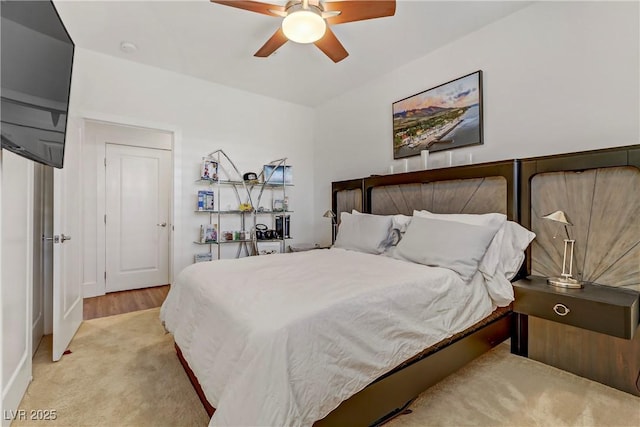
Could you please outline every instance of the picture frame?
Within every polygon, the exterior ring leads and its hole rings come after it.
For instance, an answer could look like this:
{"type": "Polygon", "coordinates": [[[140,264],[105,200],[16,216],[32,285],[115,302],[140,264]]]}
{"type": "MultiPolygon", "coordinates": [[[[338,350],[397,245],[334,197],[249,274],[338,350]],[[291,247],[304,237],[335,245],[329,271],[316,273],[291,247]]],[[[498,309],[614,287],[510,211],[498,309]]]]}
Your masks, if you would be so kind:
{"type": "Polygon", "coordinates": [[[211,159],[203,158],[201,166],[200,177],[203,180],[218,181],[218,163],[211,159]]]}
{"type": "Polygon", "coordinates": [[[200,227],[200,243],[212,243],[218,241],[218,237],[217,224],[202,224],[200,227]]]}
{"type": "Polygon", "coordinates": [[[393,158],[397,159],[419,155],[424,150],[434,152],[482,144],[483,139],[482,69],[392,103],[393,121],[393,158]]]}
{"type": "Polygon", "coordinates": [[[275,212],[281,212],[285,210],[285,204],[283,199],[274,199],[272,205],[272,211],[275,212]]]}
{"type": "Polygon", "coordinates": [[[293,184],[292,171],[292,166],[287,166],[263,165],[263,178],[265,183],[274,184],[293,184]]]}

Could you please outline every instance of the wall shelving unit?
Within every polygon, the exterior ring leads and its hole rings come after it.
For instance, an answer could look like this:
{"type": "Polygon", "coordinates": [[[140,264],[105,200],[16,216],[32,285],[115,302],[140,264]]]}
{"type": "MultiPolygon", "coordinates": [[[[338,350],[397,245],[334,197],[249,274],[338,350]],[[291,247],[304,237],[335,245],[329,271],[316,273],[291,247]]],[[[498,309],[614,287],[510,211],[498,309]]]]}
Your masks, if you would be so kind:
{"type": "Polygon", "coordinates": [[[214,194],[214,209],[198,209],[194,212],[199,215],[208,215],[208,226],[216,225],[217,232],[214,240],[195,240],[194,244],[208,247],[208,252],[195,255],[197,260],[222,259],[222,247],[226,245],[237,245],[235,257],[258,255],[269,253],[274,248],[273,243],[277,243],[278,252],[285,252],[286,242],[290,238],[290,218],[293,211],[289,209],[287,189],[294,184],[285,181],[285,173],[287,169],[286,158],[275,160],[266,164],[272,166],[267,177],[264,171],[259,174],[257,182],[245,182],[242,174],[231,159],[221,150],[216,150],[204,157],[202,161],[209,160],[217,162],[217,173],[215,178],[200,178],[195,183],[208,187],[214,194]],[[263,224],[270,232],[268,236],[259,236],[256,226],[263,224]],[[231,231],[224,230],[231,221],[235,217],[235,224],[239,224],[239,229],[231,231]],[[271,207],[265,208],[260,206],[264,199],[270,199],[271,207]],[[279,171],[282,171],[282,182],[274,182],[279,171]],[[243,204],[247,206],[246,210],[238,209],[243,204]],[[282,202],[275,205],[274,200],[278,200],[282,202]],[[278,230],[282,231],[274,235],[278,230]]]}
{"type": "Polygon", "coordinates": [[[258,207],[254,212],[254,230],[256,224],[264,224],[262,216],[270,216],[267,222],[271,222],[271,230],[281,231],[277,237],[269,239],[257,239],[254,232],[254,241],[256,253],[260,254],[262,251],[260,247],[262,242],[275,242],[279,243],[279,252],[285,252],[286,245],[286,241],[291,239],[290,230],[290,217],[293,212],[290,208],[289,197],[287,193],[287,189],[293,186],[293,182],[287,182],[287,158],[282,158],[267,163],[268,166],[272,166],[269,172],[262,171],[258,177],[258,183],[253,185],[250,192],[256,189],[255,206],[260,206],[266,191],[271,193],[271,197],[272,205],[271,209],[260,210],[258,207]],[[274,206],[273,200],[281,200],[282,204],[278,207],[274,206]],[[282,198],[276,199],[276,192],[280,193],[277,196],[282,198]],[[279,216],[281,222],[279,226],[279,216]],[[281,176],[278,174],[282,171],[281,176]]]}

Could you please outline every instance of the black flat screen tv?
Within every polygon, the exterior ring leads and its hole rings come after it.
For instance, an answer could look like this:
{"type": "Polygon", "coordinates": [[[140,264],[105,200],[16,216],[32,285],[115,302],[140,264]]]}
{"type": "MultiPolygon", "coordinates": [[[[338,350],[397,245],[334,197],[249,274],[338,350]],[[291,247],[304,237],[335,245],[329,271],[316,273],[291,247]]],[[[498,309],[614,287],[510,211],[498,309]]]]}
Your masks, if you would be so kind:
{"type": "Polygon", "coordinates": [[[2,148],[43,164],[59,168],[63,167],[65,138],[74,50],[74,45],[52,1],[1,0],[0,4],[1,84],[0,128],[2,148]]]}

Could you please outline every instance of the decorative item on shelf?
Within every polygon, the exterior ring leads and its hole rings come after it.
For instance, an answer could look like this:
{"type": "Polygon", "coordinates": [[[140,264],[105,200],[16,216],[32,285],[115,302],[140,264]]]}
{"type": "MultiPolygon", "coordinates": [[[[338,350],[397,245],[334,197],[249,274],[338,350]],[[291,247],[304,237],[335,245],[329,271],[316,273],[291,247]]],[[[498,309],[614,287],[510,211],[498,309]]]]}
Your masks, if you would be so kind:
{"type": "Polygon", "coordinates": [[[273,202],[272,206],[272,210],[275,212],[281,212],[285,210],[285,206],[284,201],[283,199],[274,199],[273,202]]]}
{"type": "Polygon", "coordinates": [[[208,253],[195,254],[194,258],[194,262],[196,263],[201,262],[212,261],[213,259],[212,253],[208,252],[208,253]]]}
{"type": "Polygon", "coordinates": [[[253,172],[248,172],[243,175],[243,179],[245,183],[250,184],[257,184],[259,183],[257,174],[253,172]]]}
{"type": "Polygon", "coordinates": [[[217,241],[217,224],[205,224],[200,226],[200,243],[213,243],[217,241]]]}
{"type": "Polygon", "coordinates": [[[428,163],[429,151],[427,150],[421,150],[420,154],[421,156],[421,165],[423,170],[427,170],[428,168],[428,163]]]}
{"type": "Polygon", "coordinates": [[[201,173],[200,175],[201,179],[205,180],[218,181],[218,162],[214,160],[207,158],[203,158],[201,169],[201,173]]]}
{"type": "Polygon", "coordinates": [[[241,203],[239,206],[239,210],[242,212],[249,212],[253,211],[253,207],[252,207],[251,203],[241,203]]]}
{"type": "Polygon", "coordinates": [[[327,210],[323,215],[323,217],[327,218],[331,218],[332,224],[332,242],[335,242],[336,236],[337,227],[336,216],[332,210],[327,210]]]}
{"type": "Polygon", "coordinates": [[[264,182],[270,184],[293,184],[292,175],[292,166],[278,165],[263,165],[263,172],[264,182]]]}
{"type": "Polygon", "coordinates": [[[551,277],[547,279],[547,283],[553,286],[567,288],[582,288],[584,284],[572,277],[572,273],[573,257],[575,240],[570,238],[567,226],[572,226],[564,212],[560,210],[556,211],[542,217],[542,218],[562,224],[565,230],[567,238],[564,241],[564,251],[561,277],[551,277]],[[569,257],[569,260],[567,264],[567,257],[569,257]]]}
{"type": "Polygon", "coordinates": [[[473,162],[473,155],[472,153],[468,153],[466,156],[467,164],[472,164],[473,162]]]}
{"type": "Polygon", "coordinates": [[[204,196],[205,192],[206,191],[198,191],[197,208],[198,211],[202,211],[204,210],[205,198],[204,196]]]}
{"type": "Polygon", "coordinates": [[[198,193],[198,205],[197,207],[199,211],[210,211],[214,210],[214,191],[200,190],[198,193]]]}
{"type": "Polygon", "coordinates": [[[275,218],[275,229],[277,237],[281,239],[286,237],[286,239],[290,238],[290,215],[276,215],[275,218]]]}
{"type": "Polygon", "coordinates": [[[269,229],[267,225],[263,224],[256,224],[255,227],[255,235],[257,240],[271,240],[278,237],[275,235],[277,234],[275,230],[269,229]]]}
{"type": "Polygon", "coordinates": [[[257,254],[260,255],[268,255],[280,253],[281,249],[280,243],[278,242],[258,242],[257,245],[257,254]]]}

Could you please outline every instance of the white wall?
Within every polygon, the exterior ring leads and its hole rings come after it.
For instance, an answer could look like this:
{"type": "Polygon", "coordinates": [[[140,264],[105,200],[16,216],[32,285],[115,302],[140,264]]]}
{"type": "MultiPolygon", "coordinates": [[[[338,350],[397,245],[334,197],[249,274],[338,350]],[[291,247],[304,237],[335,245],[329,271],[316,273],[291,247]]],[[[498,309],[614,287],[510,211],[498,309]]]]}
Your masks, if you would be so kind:
{"type": "MultiPolygon", "coordinates": [[[[315,196],[317,210],[322,211],[330,207],[330,181],[386,173],[393,161],[391,103],[479,69],[483,70],[484,102],[484,145],[453,150],[455,164],[463,162],[467,153],[472,153],[474,163],[512,158],[519,158],[640,143],[639,76],[639,2],[539,2],[458,40],[432,53],[326,103],[317,108],[314,157],[316,173],[315,196]]],[[[327,223],[316,222],[316,239],[330,240],[330,230],[327,223]]],[[[433,167],[444,167],[444,153],[434,153],[429,160],[433,167]]],[[[419,168],[419,156],[410,159],[410,170],[419,168]]]]}
{"type": "MultiPolygon", "coordinates": [[[[292,190],[291,201],[295,213],[292,219],[292,236],[299,242],[313,242],[312,226],[317,216],[313,206],[313,109],[257,95],[151,67],[77,48],[71,94],[78,115],[87,118],[167,130],[175,132],[178,149],[174,151],[177,167],[176,181],[180,183],[177,193],[174,237],[177,243],[175,272],[193,262],[193,255],[204,249],[192,243],[204,218],[194,213],[197,190],[202,188],[196,185],[201,157],[220,147],[234,160],[241,171],[259,172],[263,164],[276,158],[287,157],[294,168],[295,186],[292,190]]],[[[85,218],[93,218],[85,227],[85,250],[90,254],[84,262],[85,281],[104,273],[96,271],[95,245],[89,236],[95,235],[95,220],[97,209],[95,202],[84,210],[85,218]]],[[[91,176],[85,176],[85,180],[96,180],[91,176]]]]}
{"type": "Polygon", "coordinates": [[[1,319],[2,357],[1,391],[2,397],[2,425],[9,425],[12,413],[14,414],[31,379],[31,371],[32,283],[33,254],[32,249],[33,215],[33,189],[34,163],[3,149],[0,156],[1,230],[0,248],[1,258],[0,299],[2,306],[1,319]]]}

